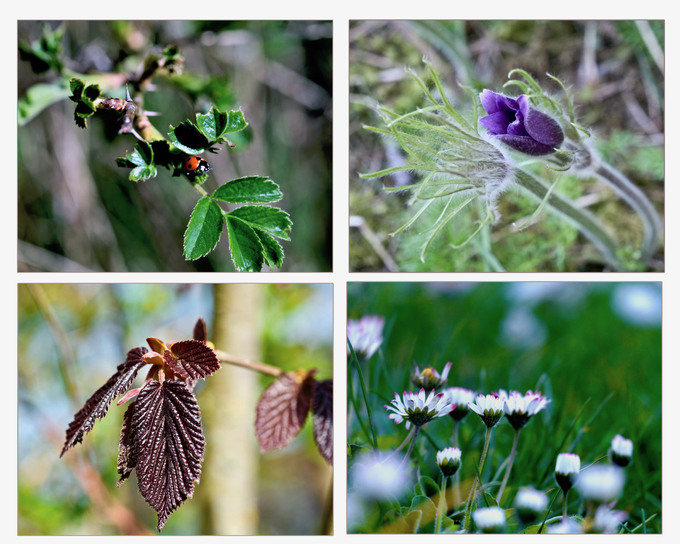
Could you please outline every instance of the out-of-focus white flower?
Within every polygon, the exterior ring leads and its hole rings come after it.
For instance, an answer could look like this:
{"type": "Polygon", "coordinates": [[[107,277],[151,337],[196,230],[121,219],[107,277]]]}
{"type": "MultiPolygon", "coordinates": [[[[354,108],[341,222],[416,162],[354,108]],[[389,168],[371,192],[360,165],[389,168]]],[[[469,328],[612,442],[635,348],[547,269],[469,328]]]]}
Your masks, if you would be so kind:
{"type": "Polygon", "coordinates": [[[509,311],[500,324],[500,341],[504,344],[514,348],[528,350],[537,348],[543,345],[547,337],[547,330],[545,324],[537,318],[529,308],[523,307],[515,307],[509,311]]]}
{"type": "Polygon", "coordinates": [[[399,497],[407,488],[410,483],[410,478],[406,468],[401,466],[401,456],[388,456],[381,452],[375,454],[362,454],[350,468],[350,489],[348,490],[354,497],[362,499],[382,499],[393,496],[399,497]]]}
{"type": "Polygon", "coordinates": [[[503,399],[504,403],[503,409],[509,422],[516,430],[520,429],[526,425],[531,417],[546,407],[551,401],[544,396],[539,392],[528,391],[523,395],[518,391],[511,391],[509,395],[502,388],[499,392],[499,397],[503,399]]]}
{"type": "Polygon", "coordinates": [[[610,449],[610,458],[613,463],[619,466],[624,467],[628,465],[632,461],[633,449],[633,444],[631,440],[625,438],[620,435],[616,435],[612,441],[610,449]]]}
{"type": "Polygon", "coordinates": [[[610,502],[619,498],[622,493],[625,483],[625,472],[621,467],[610,465],[595,465],[581,472],[576,487],[581,496],[588,500],[603,503],[610,502]]]}
{"type": "Polygon", "coordinates": [[[506,525],[506,515],[504,510],[496,506],[492,507],[479,508],[473,512],[472,516],[477,527],[484,533],[500,533],[505,531],[506,525]]]}
{"type": "Polygon", "coordinates": [[[403,420],[409,422],[419,427],[435,418],[445,416],[455,408],[449,403],[447,398],[442,391],[436,395],[434,388],[427,397],[424,389],[420,389],[419,393],[407,392],[403,392],[403,401],[396,392],[395,399],[390,402],[392,406],[386,405],[384,407],[393,412],[388,418],[393,419],[396,424],[400,424],[403,420]]]}
{"type": "Polygon", "coordinates": [[[617,533],[621,530],[621,525],[628,517],[628,512],[617,510],[613,510],[611,505],[601,504],[595,512],[592,523],[588,528],[587,532],[591,533],[610,534],[617,533]]]}
{"type": "Polygon", "coordinates": [[[447,477],[454,475],[459,469],[461,465],[461,450],[456,447],[450,447],[437,452],[436,457],[437,463],[443,475],[447,477]]]}
{"type": "Polygon", "coordinates": [[[533,488],[524,487],[519,489],[515,498],[514,505],[517,513],[521,521],[525,524],[533,523],[538,517],[548,506],[548,499],[546,494],[533,488]]]}
{"type": "Polygon", "coordinates": [[[617,285],[612,297],[612,305],[615,312],[623,319],[633,326],[644,327],[654,327],[661,326],[662,320],[662,303],[661,290],[659,286],[653,284],[636,282],[634,283],[625,283],[617,285]]]}
{"type": "Polygon", "coordinates": [[[457,407],[449,414],[456,421],[461,421],[469,412],[469,407],[467,403],[474,402],[475,392],[461,387],[453,387],[442,390],[446,396],[447,395],[450,403],[457,407]]]}
{"type": "Polygon", "coordinates": [[[563,518],[561,522],[556,524],[552,524],[547,526],[547,534],[580,534],[584,532],[582,526],[571,518],[567,517],[568,518],[563,518]]]}
{"type": "Polygon", "coordinates": [[[417,364],[414,361],[415,371],[410,377],[411,381],[415,386],[424,388],[427,390],[439,388],[446,384],[446,381],[449,373],[452,366],[452,362],[447,362],[441,374],[441,375],[431,366],[427,367],[421,372],[417,364]]]}
{"type": "Polygon", "coordinates": [[[487,395],[479,395],[475,398],[475,402],[468,403],[469,408],[478,414],[486,426],[490,428],[496,425],[503,415],[504,400],[495,395],[489,394],[487,395]]]}
{"type": "Polygon", "coordinates": [[[557,482],[565,493],[570,490],[578,479],[580,470],[580,458],[577,454],[569,453],[560,453],[557,458],[555,472],[555,477],[557,482]]]}
{"type": "MultiPolygon", "coordinates": [[[[347,335],[357,356],[367,360],[379,349],[383,341],[382,333],[385,322],[385,317],[376,315],[366,315],[358,320],[349,319],[347,325],[347,335]]],[[[347,352],[349,356],[349,346],[347,352]]]]}

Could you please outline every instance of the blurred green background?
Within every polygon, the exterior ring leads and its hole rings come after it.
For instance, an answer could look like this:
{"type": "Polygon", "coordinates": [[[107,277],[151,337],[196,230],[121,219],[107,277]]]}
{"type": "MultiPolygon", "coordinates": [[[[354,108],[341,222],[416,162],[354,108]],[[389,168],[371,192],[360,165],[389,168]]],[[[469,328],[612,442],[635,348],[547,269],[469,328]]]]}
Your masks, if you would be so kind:
{"type": "MultiPolygon", "coordinates": [[[[513,189],[499,200],[500,223],[485,229],[475,242],[460,250],[451,250],[448,244],[459,244],[473,232],[479,211],[470,209],[450,223],[427,254],[425,264],[420,261],[420,249],[429,226],[433,224],[440,210],[421,217],[409,230],[396,237],[389,237],[417,211],[408,205],[408,193],[385,193],[381,187],[414,184],[419,180],[408,170],[380,179],[361,179],[358,175],[405,164],[408,160],[398,143],[363,129],[363,125],[385,126],[374,108],[378,104],[398,113],[408,113],[426,105],[420,87],[403,70],[408,66],[432,86],[423,55],[431,62],[441,78],[452,104],[469,119],[472,111],[470,96],[457,85],[458,81],[478,92],[486,88],[500,92],[510,70],[522,67],[560,100],[564,92],[544,74],[548,72],[560,78],[571,92],[578,123],[597,135],[597,147],[603,158],[627,176],[651,199],[660,214],[664,207],[664,22],[602,21],[363,21],[350,24],[350,215],[362,217],[366,227],[350,229],[350,269],[358,271],[498,271],[498,262],[506,271],[596,271],[604,269],[600,254],[572,227],[546,211],[527,229],[518,233],[513,223],[521,224],[538,206],[532,198],[513,189]],[[381,256],[370,243],[383,245],[389,255],[381,256]],[[484,255],[490,245],[493,257],[484,255]],[[373,241],[366,229],[376,235],[373,241]]],[[[642,239],[642,224],[630,208],[605,185],[563,174],[557,190],[591,211],[616,233],[622,243],[636,247],[642,239]]],[[[653,270],[663,270],[663,250],[647,266],[653,270]]],[[[550,183],[560,174],[540,170],[550,183]]],[[[507,93],[515,96],[516,87],[509,87],[507,93]]]]}
{"type": "MultiPolygon", "coordinates": [[[[541,390],[552,402],[523,428],[508,488],[512,497],[519,486],[530,485],[546,491],[555,486],[553,475],[557,453],[570,451],[579,454],[583,468],[607,453],[612,438],[618,433],[634,441],[634,460],[629,468],[625,494],[615,508],[629,510],[630,529],[641,522],[641,508],[647,517],[659,512],[653,530],[660,531],[662,426],[661,283],[352,283],[348,284],[348,318],[357,319],[366,314],[381,315],[386,319],[382,349],[362,368],[380,449],[393,450],[408,436],[403,424],[395,426],[384,406],[398,393],[415,390],[408,380],[415,360],[422,371],[428,364],[441,373],[447,361],[453,363],[446,387],[463,387],[484,394],[499,390],[541,390]]],[[[453,420],[447,416],[427,424],[412,454],[419,464],[419,473],[440,481],[434,453],[451,445],[453,420]]],[[[484,442],[484,426],[473,412],[460,425],[459,446],[462,451],[461,488],[470,487],[484,442]]],[[[490,482],[510,452],[514,430],[504,417],[493,431],[483,481],[490,482]]],[[[369,446],[348,398],[348,443],[369,446]]],[[[357,379],[355,391],[362,418],[367,418],[357,379]]],[[[348,379],[357,372],[350,368],[348,379]]]]}
{"type": "MultiPolygon", "coordinates": [[[[117,534],[134,532],[121,527],[121,506],[130,510],[142,533],[156,533],[156,514],[138,492],[135,477],[116,489],[118,443],[125,406],[111,405],[108,413],[79,444],[59,458],[67,426],[86,399],[114,373],[132,347],[147,345],[145,339],[151,335],[167,342],[191,338],[193,327],[199,315],[207,321],[209,338],[216,341],[216,348],[242,358],[258,360],[287,371],[318,368],[318,380],[332,379],[332,286],[327,284],[303,285],[183,285],[123,284],[115,285],[37,284],[19,285],[18,340],[18,534],[52,535],[75,534],[117,534]],[[218,315],[228,339],[218,343],[215,330],[218,315]]],[[[279,451],[260,454],[254,430],[256,400],[273,378],[223,363],[220,370],[195,386],[207,443],[200,484],[196,485],[194,496],[171,515],[161,534],[325,534],[329,527],[332,504],[332,470],[321,457],[313,440],[311,417],[293,443],[279,451]]],[[[132,387],[140,387],[146,373],[140,372],[132,387]]]]}
{"type": "MultiPolygon", "coordinates": [[[[213,170],[205,187],[208,192],[232,179],[246,175],[266,175],[279,184],[285,198],[277,205],[289,213],[294,223],[290,242],[282,242],[285,255],[282,271],[331,271],[332,175],[332,22],[304,21],[82,21],[54,22],[18,21],[18,40],[27,46],[40,40],[43,27],[63,31],[64,77],[53,69],[35,75],[28,61],[18,61],[18,94],[21,106],[32,113],[18,129],[18,196],[19,271],[234,271],[224,234],[214,253],[189,263],[182,256],[183,235],[191,212],[199,196],[182,177],[174,177],[163,167],[157,177],[136,185],[128,180],[129,170],[117,167],[114,159],[132,151],[136,140],[132,135],[118,135],[95,114],[85,131],[76,127],[73,120],[74,105],[68,98],[69,71],[83,74],[135,73],[153,48],[176,44],[186,59],[182,75],[154,77],[155,91],[145,93],[145,108],[162,114],[149,119],[164,136],[172,126],[216,106],[222,111],[241,108],[250,127],[234,136],[237,147],[206,156],[213,170]]],[[[110,89],[110,96],[125,97],[125,88],[110,89]]]]}

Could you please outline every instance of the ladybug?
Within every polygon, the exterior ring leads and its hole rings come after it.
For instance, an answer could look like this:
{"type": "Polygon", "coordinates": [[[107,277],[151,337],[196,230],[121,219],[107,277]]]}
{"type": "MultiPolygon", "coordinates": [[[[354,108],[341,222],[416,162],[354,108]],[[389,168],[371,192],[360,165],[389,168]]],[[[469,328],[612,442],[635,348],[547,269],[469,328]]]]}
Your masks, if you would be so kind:
{"type": "Polygon", "coordinates": [[[203,158],[199,156],[189,156],[183,160],[183,171],[188,177],[192,178],[196,176],[201,176],[207,174],[211,169],[207,161],[203,158]]]}

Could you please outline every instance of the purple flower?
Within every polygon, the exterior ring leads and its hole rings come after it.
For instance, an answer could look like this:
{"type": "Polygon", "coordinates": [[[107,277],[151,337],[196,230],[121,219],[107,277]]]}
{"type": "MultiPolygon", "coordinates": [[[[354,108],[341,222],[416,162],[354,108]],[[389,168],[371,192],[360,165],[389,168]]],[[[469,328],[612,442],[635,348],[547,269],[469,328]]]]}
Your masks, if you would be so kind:
{"type": "Polygon", "coordinates": [[[558,122],[551,117],[531,107],[527,95],[522,95],[515,99],[484,89],[480,95],[481,102],[488,115],[479,119],[481,125],[507,145],[523,153],[536,156],[550,154],[564,141],[564,134],[558,122]]]}

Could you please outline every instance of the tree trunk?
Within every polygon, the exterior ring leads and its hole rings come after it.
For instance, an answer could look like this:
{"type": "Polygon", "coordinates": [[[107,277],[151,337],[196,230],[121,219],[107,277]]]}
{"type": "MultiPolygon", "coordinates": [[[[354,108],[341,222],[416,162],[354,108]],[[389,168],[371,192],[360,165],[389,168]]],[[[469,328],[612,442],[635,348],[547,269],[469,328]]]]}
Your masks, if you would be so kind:
{"type": "MultiPolygon", "coordinates": [[[[246,369],[225,364],[213,377],[200,398],[207,441],[206,454],[201,484],[204,488],[204,532],[209,534],[228,535],[248,535],[257,534],[258,521],[257,492],[259,450],[254,432],[255,409],[259,393],[259,374],[246,369]]],[[[216,348],[252,360],[261,360],[260,322],[265,286],[253,284],[216,284],[214,288],[214,314],[212,340],[216,348]]]]}

